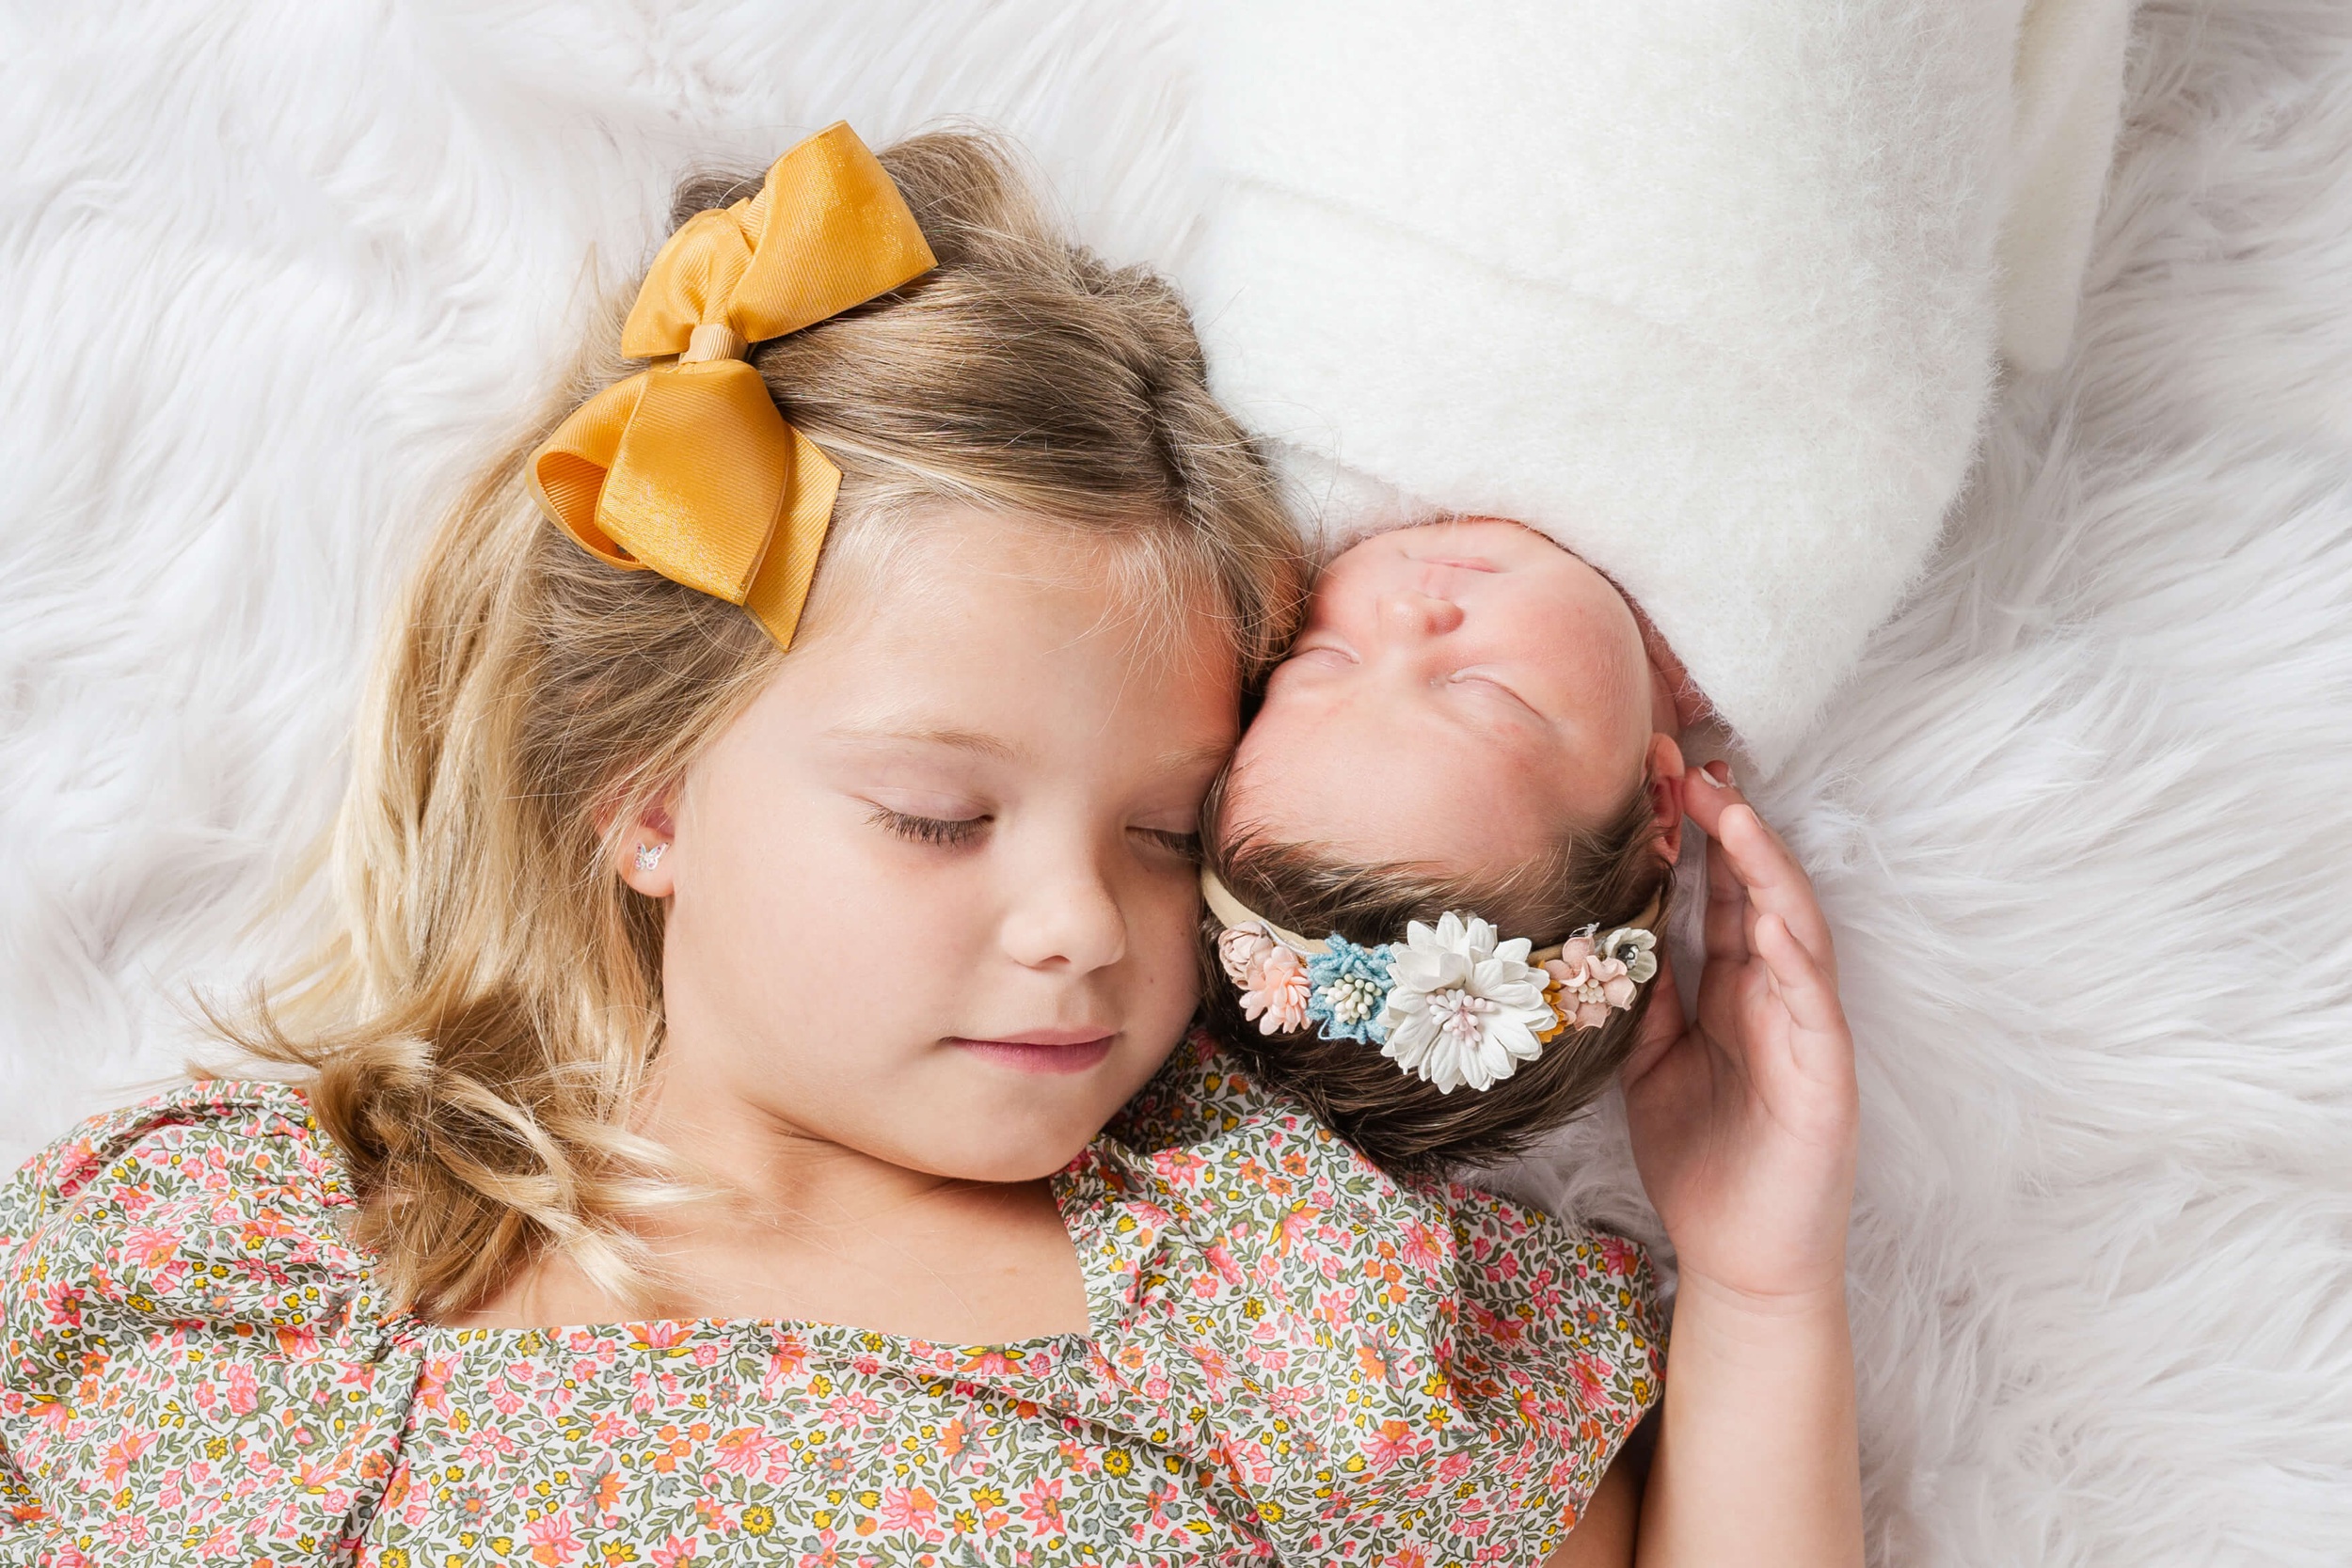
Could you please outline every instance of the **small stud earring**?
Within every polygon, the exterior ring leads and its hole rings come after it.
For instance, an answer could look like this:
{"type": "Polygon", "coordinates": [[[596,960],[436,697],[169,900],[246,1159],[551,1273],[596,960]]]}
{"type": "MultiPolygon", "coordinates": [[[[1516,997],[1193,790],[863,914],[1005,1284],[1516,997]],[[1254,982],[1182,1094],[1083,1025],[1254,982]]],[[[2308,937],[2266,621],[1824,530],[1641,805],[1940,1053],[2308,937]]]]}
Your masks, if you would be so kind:
{"type": "Polygon", "coordinates": [[[668,847],[667,842],[651,844],[640,844],[635,849],[634,862],[636,869],[642,873],[649,873],[656,869],[668,847]]]}

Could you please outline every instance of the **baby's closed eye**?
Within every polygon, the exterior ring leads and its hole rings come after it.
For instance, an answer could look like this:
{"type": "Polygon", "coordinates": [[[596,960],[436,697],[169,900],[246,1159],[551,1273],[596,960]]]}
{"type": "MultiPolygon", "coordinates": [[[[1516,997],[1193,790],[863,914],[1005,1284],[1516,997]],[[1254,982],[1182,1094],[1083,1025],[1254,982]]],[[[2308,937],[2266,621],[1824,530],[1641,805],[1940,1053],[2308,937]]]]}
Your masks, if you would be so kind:
{"type": "Polygon", "coordinates": [[[1448,684],[1480,700],[1505,705],[1527,715],[1541,719],[1546,717],[1513,686],[1491,673],[1475,670],[1460,670],[1448,676],[1448,684]]]}

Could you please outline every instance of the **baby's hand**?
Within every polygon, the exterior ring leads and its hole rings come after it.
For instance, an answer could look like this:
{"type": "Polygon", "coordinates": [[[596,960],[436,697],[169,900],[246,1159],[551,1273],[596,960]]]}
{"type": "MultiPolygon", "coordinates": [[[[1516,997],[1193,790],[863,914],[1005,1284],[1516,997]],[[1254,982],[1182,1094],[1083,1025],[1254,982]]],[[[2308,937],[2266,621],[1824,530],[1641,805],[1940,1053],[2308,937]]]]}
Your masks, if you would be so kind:
{"type": "Polygon", "coordinates": [[[1728,783],[1692,773],[1684,776],[1683,809],[1708,837],[1704,969],[1695,1023],[1687,1023],[1670,977],[1661,973],[1641,1042],[1625,1069],[1624,1083],[1636,1166],[1677,1254],[1685,1287],[1701,1280],[1761,1307],[1798,1303],[1842,1288],[1858,1118],[1851,1039],[1836,990],[1835,954],[1810,882],[1788,850],[1728,783]]]}

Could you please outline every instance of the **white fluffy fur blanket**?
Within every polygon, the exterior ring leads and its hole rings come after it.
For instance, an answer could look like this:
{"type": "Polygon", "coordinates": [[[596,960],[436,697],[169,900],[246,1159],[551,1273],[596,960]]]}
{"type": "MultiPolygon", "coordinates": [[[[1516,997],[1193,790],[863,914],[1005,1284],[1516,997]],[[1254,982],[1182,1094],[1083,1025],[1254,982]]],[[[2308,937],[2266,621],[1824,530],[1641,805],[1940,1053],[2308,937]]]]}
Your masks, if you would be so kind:
{"type": "Polygon", "coordinates": [[[1201,133],[1217,174],[1195,281],[1221,395],[1301,460],[1302,492],[1340,538],[1435,508],[1508,515],[1535,525],[1619,579],[1644,606],[1752,755],[1777,767],[1923,566],[1974,453],[1997,344],[2037,370],[2061,360],[2117,123],[2127,0],[1878,0],[1837,6],[1752,0],[1528,6],[1502,0],[1236,0],[1217,7],[1200,69],[1201,133]]]}
{"type": "MultiPolygon", "coordinates": [[[[2314,1565],[2352,1553],[2352,816],[2344,807],[2352,669],[2352,13],[2338,0],[2151,0],[2137,23],[2124,129],[2069,357],[2002,386],[1970,489],[1939,557],[1759,798],[1817,871],[1837,929],[1863,1058],[1867,1131],[1853,1274],[1873,1553],[1884,1565],[2314,1565]]],[[[1026,138],[1084,231],[1113,255],[1188,265],[1200,196],[1182,2],[641,6],[596,0],[251,8],[150,1],[0,10],[0,1160],[10,1161],[180,1057],[189,983],[234,984],[300,933],[266,898],[325,824],[368,628],[437,500],[555,372],[583,277],[612,280],[648,253],[675,171],[694,157],[755,163],[837,115],[880,142],[951,110],[993,118],[1026,138]]],[[[1520,1180],[1646,1232],[1611,1110],[1520,1180]]]]}

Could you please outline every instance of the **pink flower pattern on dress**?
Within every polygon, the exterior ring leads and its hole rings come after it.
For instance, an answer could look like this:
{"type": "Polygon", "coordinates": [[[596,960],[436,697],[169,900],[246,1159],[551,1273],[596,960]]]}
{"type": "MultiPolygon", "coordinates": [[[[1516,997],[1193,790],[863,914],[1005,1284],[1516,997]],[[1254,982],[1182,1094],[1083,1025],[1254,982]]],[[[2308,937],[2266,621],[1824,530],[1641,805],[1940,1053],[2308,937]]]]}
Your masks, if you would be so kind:
{"type": "Polygon", "coordinates": [[[266,1082],[192,1085],[85,1124],[0,1185],[0,1563],[441,1568],[447,1563],[718,1568],[718,1564],[1421,1563],[1540,1561],[1660,1388],[1661,1324],[1640,1250],[1472,1190],[1393,1183],[1293,1106],[1254,1086],[1197,1037],[1054,1184],[1087,1284],[1095,1331],[993,1346],[946,1346],[836,1325],[736,1319],[488,1331],[434,1326],[385,1306],[342,1230],[355,1204],[342,1160],[295,1089],[266,1082]]]}

